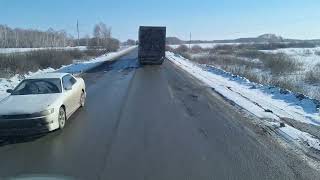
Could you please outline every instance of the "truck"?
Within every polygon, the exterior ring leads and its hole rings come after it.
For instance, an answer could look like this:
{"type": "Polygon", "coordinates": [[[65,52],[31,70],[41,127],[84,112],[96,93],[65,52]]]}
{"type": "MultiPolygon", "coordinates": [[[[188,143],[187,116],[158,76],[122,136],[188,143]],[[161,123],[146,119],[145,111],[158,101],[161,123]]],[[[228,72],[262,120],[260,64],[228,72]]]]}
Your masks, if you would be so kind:
{"type": "Polygon", "coordinates": [[[139,37],[138,56],[140,64],[147,65],[161,65],[163,62],[165,58],[166,32],[166,27],[154,26],[140,26],[139,31],[139,37]]]}

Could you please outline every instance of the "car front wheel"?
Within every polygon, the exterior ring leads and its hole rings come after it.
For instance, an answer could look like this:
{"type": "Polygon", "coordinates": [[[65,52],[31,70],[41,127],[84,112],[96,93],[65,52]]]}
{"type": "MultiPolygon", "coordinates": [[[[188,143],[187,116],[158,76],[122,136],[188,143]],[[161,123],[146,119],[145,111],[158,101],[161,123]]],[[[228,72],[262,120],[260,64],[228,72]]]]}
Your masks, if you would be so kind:
{"type": "Polygon", "coordinates": [[[82,92],[80,98],[80,107],[84,107],[85,105],[85,100],[86,96],[85,98],[85,94],[86,93],[82,92]]]}
{"type": "Polygon", "coordinates": [[[60,107],[59,112],[58,120],[59,124],[59,128],[62,129],[64,128],[66,121],[66,115],[65,111],[63,107],[60,107]]]}

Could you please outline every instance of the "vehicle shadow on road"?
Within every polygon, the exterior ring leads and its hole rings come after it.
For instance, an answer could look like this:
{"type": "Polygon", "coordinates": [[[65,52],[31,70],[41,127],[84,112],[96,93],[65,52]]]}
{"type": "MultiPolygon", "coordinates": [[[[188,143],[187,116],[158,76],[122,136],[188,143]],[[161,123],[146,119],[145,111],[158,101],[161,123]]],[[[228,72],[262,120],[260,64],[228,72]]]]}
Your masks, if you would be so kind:
{"type": "Polygon", "coordinates": [[[10,136],[0,137],[0,147],[13,144],[18,144],[22,143],[31,142],[41,138],[47,135],[46,133],[41,133],[43,134],[26,135],[12,136],[10,136]]]}

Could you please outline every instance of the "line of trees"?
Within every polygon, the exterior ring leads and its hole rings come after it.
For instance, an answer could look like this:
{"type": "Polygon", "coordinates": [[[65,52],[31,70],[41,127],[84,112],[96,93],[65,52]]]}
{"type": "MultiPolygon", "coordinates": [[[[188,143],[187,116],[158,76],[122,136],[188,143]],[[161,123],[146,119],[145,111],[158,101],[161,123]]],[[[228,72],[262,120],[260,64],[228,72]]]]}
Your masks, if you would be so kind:
{"type": "Polygon", "coordinates": [[[73,45],[72,37],[68,36],[68,34],[64,31],[56,31],[51,28],[46,31],[42,31],[27,29],[23,29],[17,28],[13,29],[5,25],[0,25],[0,48],[26,48],[49,47],[60,47],[69,46],[73,45]]]}
{"type": "Polygon", "coordinates": [[[50,28],[46,31],[42,31],[36,30],[31,29],[11,28],[5,25],[0,25],[0,48],[27,48],[50,47],[59,47],[74,46],[78,45],[83,46],[87,46],[90,48],[95,48],[104,49],[108,51],[116,51],[120,45],[120,41],[112,37],[112,28],[101,22],[94,26],[93,31],[92,37],[87,35],[79,40],[72,37],[73,36],[68,35],[66,31],[62,30],[60,31],[56,31],[50,28]]]}

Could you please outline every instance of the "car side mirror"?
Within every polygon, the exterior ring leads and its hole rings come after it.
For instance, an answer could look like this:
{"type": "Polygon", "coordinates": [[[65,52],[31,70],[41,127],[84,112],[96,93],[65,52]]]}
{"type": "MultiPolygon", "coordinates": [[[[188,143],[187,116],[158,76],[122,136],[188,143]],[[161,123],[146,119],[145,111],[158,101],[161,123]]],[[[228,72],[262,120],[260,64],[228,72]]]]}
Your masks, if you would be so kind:
{"type": "Polygon", "coordinates": [[[13,92],[13,90],[11,89],[7,89],[6,92],[10,94],[14,93],[13,92]]]}

